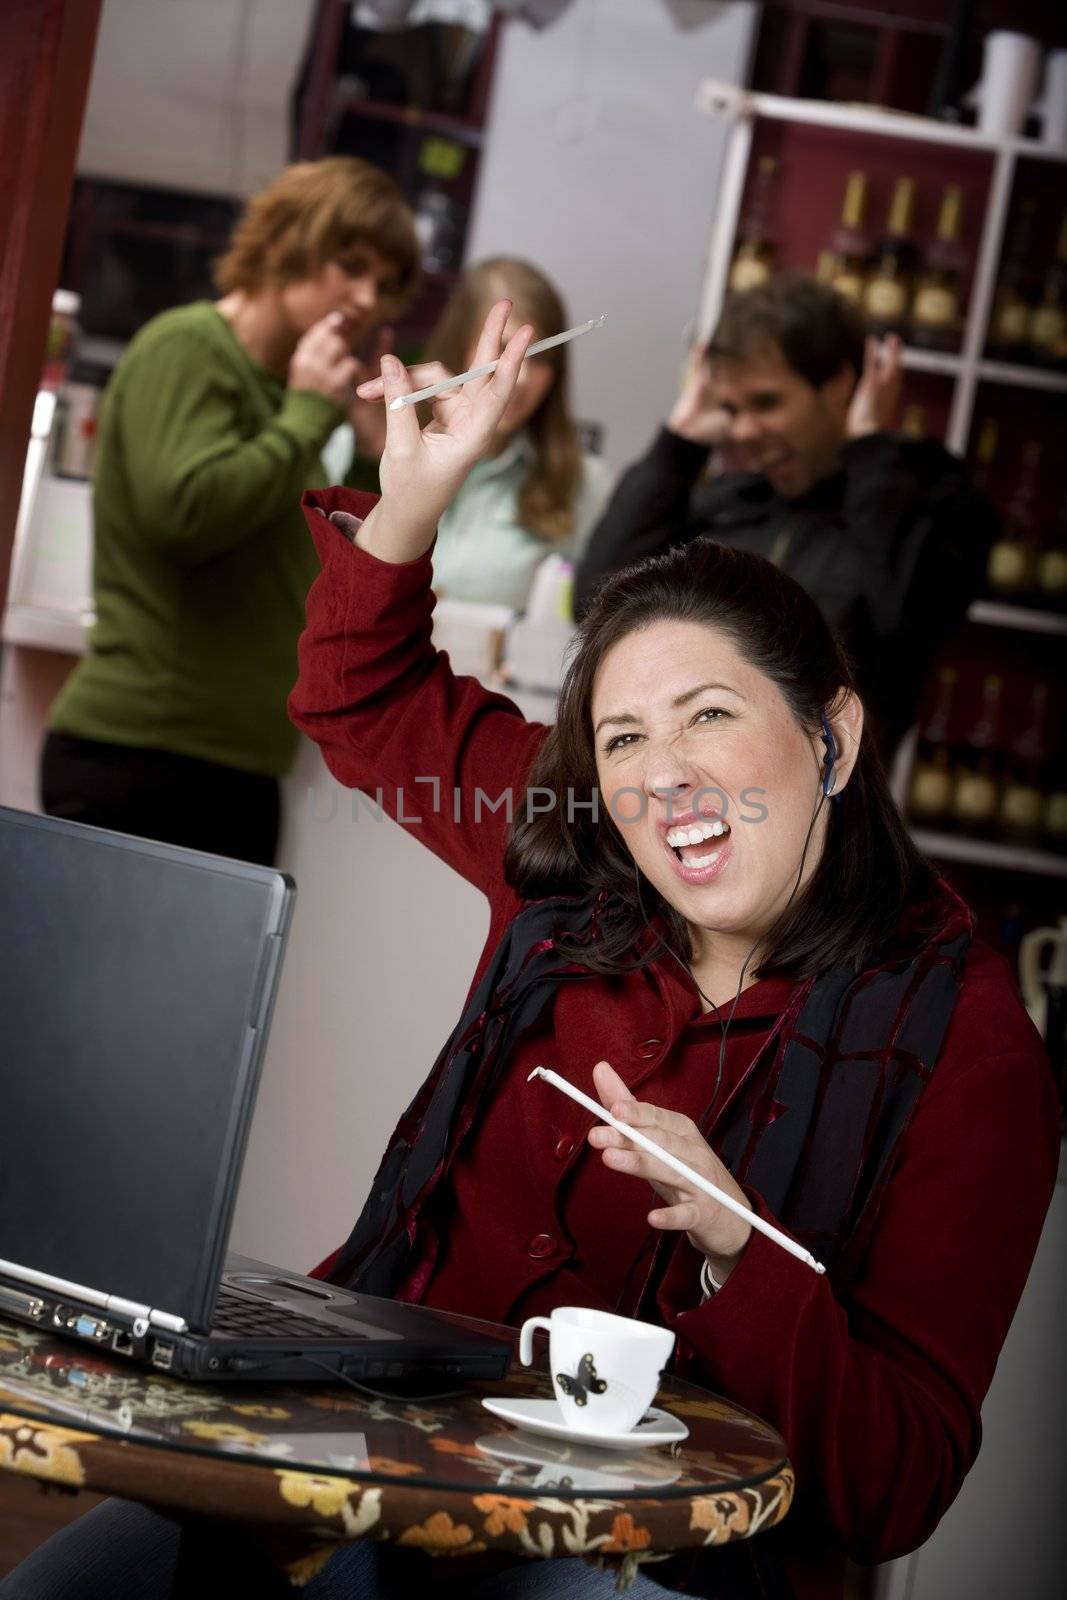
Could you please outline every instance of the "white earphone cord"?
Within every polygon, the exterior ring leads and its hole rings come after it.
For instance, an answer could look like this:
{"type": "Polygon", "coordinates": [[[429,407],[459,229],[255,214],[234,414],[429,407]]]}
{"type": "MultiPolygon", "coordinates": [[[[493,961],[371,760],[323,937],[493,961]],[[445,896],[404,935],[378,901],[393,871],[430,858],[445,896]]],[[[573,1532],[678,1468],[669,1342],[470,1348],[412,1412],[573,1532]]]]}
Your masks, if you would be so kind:
{"type": "MultiPolygon", "coordinates": [[[[698,1125],[703,1130],[717,1101],[724,1070],[727,1037],[740,996],[743,991],[744,981],[749,965],[759,946],[758,940],[747,955],[740,972],[737,989],[726,1022],[719,1018],[721,1033],[716,1079],[711,1099],[698,1125]]],[[[800,885],[811,839],[820,811],[831,789],[827,788],[821,791],[806,834],[795,882],[780,916],[784,916],[795,896],[800,885]]],[[[701,997],[713,1012],[720,1010],[704,992],[689,966],[671,946],[664,941],[664,947],[690,977],[701,997]]],[[[635,861],[635,877],[639,908],[646,927],[650,926],[644,909],[641,891],[640,870],[635,861]]],[[[836,787],[836,772],[833,786],[836,787]]]]}

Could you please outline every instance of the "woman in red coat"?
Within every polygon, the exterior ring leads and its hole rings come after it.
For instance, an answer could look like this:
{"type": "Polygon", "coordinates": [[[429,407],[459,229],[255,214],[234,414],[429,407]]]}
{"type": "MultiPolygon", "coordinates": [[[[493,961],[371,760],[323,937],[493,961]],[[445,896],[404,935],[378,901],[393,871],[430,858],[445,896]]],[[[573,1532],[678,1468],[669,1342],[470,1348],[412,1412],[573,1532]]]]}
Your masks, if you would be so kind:
{"type": "MultiPolygon", "coordinates": [[[[953,1498],[979,1447],[979,1409],[1033,1257],[1055,1176],[1059,1127],[1048,1065],[1002,961],[972,939],[969,912],[915,852],[889,796],[846,662],[812,601],[763,559],[701,541],[610,579],[584,622],[553,730],[526,723],[511,702],[455,675],[431,643],[431,551],[437,519],[493,436],[531,332],[510,339],[496,375],[452,392],[423,433],[412,408],[389,411],[380,500],[335,489],[307,497],[307,517],[324,567],[311,592],[291,713],[344,784],[365,790],[490,899],[491,931],[464,1015],[394,1136],[353,1234],[319,1271],[357,1287],[508,1323],[573,1302],[661,1321],[676,1332],[678,1370],[767,1418],[784,1436],[797,1477],[796,1501],[779,1528],[638,1578],[726,1600],[792,1594],[803,1600],[841,1596],[844,1557],[878,1563],[923,1543],[953,1498]],[[528,1074],[548,1064],[810,1249],[828,1268],[823,1277],[528,1074]]],[[[306,1592],[310,1600],[415,1592],[421,1580],[398,1549],[382,1573],[377,1548],[362,1545],[336,1555],[306,1592]]],[[[498,1595],[606,1595],[607,1578],[576,1561],[537,1563],[468,1592],[498,1595]]],[[[487,319],[477,360],[501,354],[507,302],[487,319]]],[[[383,358],[386,400],[412,389],[411,375],[383,358]]],[[[122,1538],[151,1543],[144,1512],[122,1538]]]]}
{"type": "MultiPolygon", "coordinates": [[[[431,644],[431,550],[437,519],[490,437],[529,334],[510,340],[496,375],[439,400],[434,424],[421,434],[411,407],[391,412],[379,503],[338,490],[308,497],[308,517],[324,568],[311,593],[291,711],[342,783],[374,793],[413,833],[489,896],[490,934],[465,1015],[393,1138],[367,1206],[346,1245],[320,1269],[339,1281],[509,1323],[574,1301],[658,1319],[676,1330],[681,1370],[762,1415],[784,1434],[797,1475],[797,1500],[779,1531],[731,1549],[733,1561],[777,1561],[799,1597],[840,1595],[844,1555],[879,1563],[922,1544],[954,1497],[979,1447],[979,1408],[1028,1272],[1055,1177],[1059,1124],[1045,1055],[1002,961],[971,938],[970,914],[916,853],[888,793],[846,662],[813,603],[767,562],[702,541],[610,580],[583,626],[553,731],[526,723],[508,701],[453,673],[431,644]],[[823,1278],[527,1073],[548,1064],[812,1249],[829,1267],[823,1278]]],[[[706,1558],[700,1592],[748,1593],[723,1550],[706,1558]]],[[[507,302],[489,315],[478,361],[500,354],[507,302]]],[[[412,386],[399,362],[382,362],[387,401],[412,386]]]]}

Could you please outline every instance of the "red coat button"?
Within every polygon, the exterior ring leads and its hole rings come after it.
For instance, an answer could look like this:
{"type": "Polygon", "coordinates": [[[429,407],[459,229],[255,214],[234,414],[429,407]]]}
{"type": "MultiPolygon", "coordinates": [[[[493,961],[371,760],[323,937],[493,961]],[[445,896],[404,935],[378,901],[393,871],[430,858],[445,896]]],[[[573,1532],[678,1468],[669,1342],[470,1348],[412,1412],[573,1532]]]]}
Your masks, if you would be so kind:
{"type": "Polygon", "coordinates": [[[556,1247],[556,1242],[553,1236],[544,1233],[535,1235],[531,1238],[527,1247],[529,1255],[534,1258],[543,1258],[552,1254],[556,1247]]]}
{"type": "Polygon", "coordinates": [[[559,1139],[555,1147],[554,1154],[556,1159],[561,1162],[566,1161],[572,1153],[575,1147],[574,1141],[571,1137],[564,1136],[559,1139]]]}
{"type": "Polygon", "coordinates": [[[645,1059],[650,1059],[657,1055],[663,1044],[663,1039],[652,1038],[645,1041],[638,1046],[636,1051],[637,1055],[645,1059]]]}

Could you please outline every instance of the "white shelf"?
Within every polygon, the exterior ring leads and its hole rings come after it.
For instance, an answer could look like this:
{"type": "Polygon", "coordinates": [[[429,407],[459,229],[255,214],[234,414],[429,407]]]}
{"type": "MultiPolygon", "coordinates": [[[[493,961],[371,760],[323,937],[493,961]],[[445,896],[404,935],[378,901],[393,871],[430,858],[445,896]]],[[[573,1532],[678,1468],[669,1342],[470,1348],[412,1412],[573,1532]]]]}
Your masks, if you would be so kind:
{"type": "Polygon", "coordinates": [[[86,655],[88,648],[88,635],[93,619],[91,615],[79,616],[67,612],[13,603],[8,608],[3,620],[2,639],[5,644],[48,650],[78,656],[86,655]]]}
{"type": "Polygon", "coordinates": [[[990,361],[980,361],[977,368],[977,375],[980,381],[996,383],[1067,394],[1067,374],[1045,370],[1039,367],[990,361]]]}
{"type": "Polygon", "coordinates": [[[1067,163],[1067,149],[1054,148],[1032,139],[1013,139],[1005,142],[1004,147],[1016,157],[1025,159],[1032,158],[1067,163]]]}
{"type": "Polygon", "coordinates": [[[960,356],[942,352],[927,351],[915,346],[904,345],[902,358],[905,369],[948,376],[956,379],[962,371],[962,362],[960,356]]]}
{"type": "Polygon", "coordinates": [[[967,615],[968,621],[978,624],[1020,631],[1058,635],[1067,634],[1067,615],[995,601],[975,601],[969,607],[967,615]]]}
{"type": "Polygon", "coordinates": [[[917,829],[912,831],[913,842],[924,855],[1037,876],[1067,877],[1067,858],[1036,850],[998,844],[960,836],[917,829]]]}
{"type": "Polygon", "coordinates": [[[1023,158],[1067,162],[1067,149],[1054,149],[1034,140],[990,137],[976,129],[863,104],[847,104],[756,93],[710,79],[698,85],[697,110],[731,124],[723,175],[714,211],[699,322],[700,337],[708,336],[721,309],[756,120],[761,118],[864,135],[951,147],[989,157],[991,172],[982,233],[976,254],[969,306],[958,355],[906,348],[903,364],[912,371],[942,375],[952,381],[952,395],[944,441],[950,451],[966,456],[978,384],[992,382],[1052,393],[1067,393],[1067,374],[982,359],[1017,166],[1023,158]]]}
{"type": "Polygon", "coordinates": [[[698,85],[697,106],[705,114],[723,117],[761,117],[927,143],[945,144],[978,151],[1067,162],[1067,150],[1054,149],[1035,140],[995,138],[969,127],[861,103],[837,103],[750,92],[731,84],[708,79],[698,85]]]}

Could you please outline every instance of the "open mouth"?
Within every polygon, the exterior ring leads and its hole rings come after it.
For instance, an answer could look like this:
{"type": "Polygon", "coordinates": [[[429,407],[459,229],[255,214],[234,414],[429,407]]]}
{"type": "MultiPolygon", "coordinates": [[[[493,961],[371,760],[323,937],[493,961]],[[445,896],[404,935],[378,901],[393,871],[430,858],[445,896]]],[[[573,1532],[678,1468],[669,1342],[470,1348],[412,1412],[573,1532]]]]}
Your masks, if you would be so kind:
{"type": "Polygon", "coordinates": [[[700,872],[715,866],[723,855],[731,832],[730,825],[721,818],[688,821],[672,825],[664,832],[665,843],[672,852],[680,866],[690,872],[700,872]]]}

